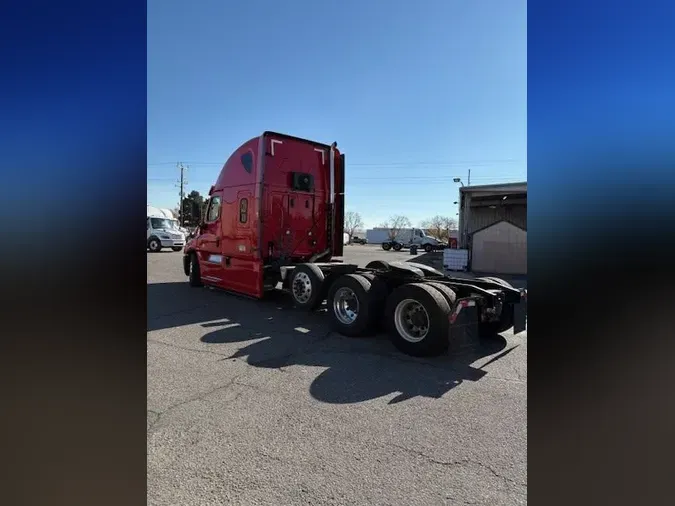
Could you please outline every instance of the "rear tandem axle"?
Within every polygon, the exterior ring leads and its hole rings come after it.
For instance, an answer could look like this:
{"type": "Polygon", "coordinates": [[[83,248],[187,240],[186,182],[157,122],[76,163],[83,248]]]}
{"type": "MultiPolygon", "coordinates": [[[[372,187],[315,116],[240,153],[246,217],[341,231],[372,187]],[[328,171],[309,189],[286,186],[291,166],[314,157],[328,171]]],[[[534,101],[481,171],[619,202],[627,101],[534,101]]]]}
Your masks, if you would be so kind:
{"type": "Polygon", "coordinates": [[[515,333],[525,330],[525,308],[526,291],[516,289],[499,278],[462,279],[449,277],[431,267],[414,263],[373,261],[363,269],[353,264],[331,263],[307,263],[279,267],[279,275],[283,288],[290,293],[297,307],[308,310],[317,309],[326,299],[329,318],[334,329],[345,336],[358,337],[373,333],[384,324],[393,343],[401,351],[412,356],[428,356],[441,354],[451,346],[455,349],[475,344],[475,338],[497,334],[513,327],[515,333]]]}

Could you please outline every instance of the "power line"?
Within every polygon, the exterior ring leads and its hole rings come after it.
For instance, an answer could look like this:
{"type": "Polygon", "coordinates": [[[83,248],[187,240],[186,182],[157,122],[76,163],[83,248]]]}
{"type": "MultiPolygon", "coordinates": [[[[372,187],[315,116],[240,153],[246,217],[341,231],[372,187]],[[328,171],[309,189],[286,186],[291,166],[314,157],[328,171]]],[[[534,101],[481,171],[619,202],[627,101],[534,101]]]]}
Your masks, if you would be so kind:
{"type": "MultiPolygon", "coordinates": [[[[403,182],[410,181],[439,182],[452,181],[453,179],[461,176],[447,175],[449,176],[399,176],[377,177],[347,177],[347,183],[354,181],[399,181],[403,182]]],[[[507,175],[503,174],[495,174],[489,175],[472,176],[472,180],[514,179],[521,179],[519,175],[511,174],[507,175]]],[[[173,178],[165,177],[163,178],[147,178],[147,181],[173,181],[173,178]]],[[[201,182],[207,183],[212,180],[205,180],[201,182]]]]}
{"type": "MultiPolygon", "coordinates": [[[[387,187],[400,185],[415,186],[426,186],[440,184],[454,183],[454,179],[460,176],[418,177],[414,177],[400,176],[402,177],[390,176],[392,177],[347,178],[346,183],[349,188],[355,186],[361,187],[370,183],[376,184],[380,187],[387,187]]],[[[472,176],[471,181],[475,184],[489,184],[493,182],[499,184],[521,182],[527,180],[526,175],[519,176],[517,175],[492,175],[488,176],[472,176]]],[[[175,181],[170,178],[147,178],[148,185],[167,184],[175,181]]],[[[212,181],[197,181],[193,183],[206,187],[211,185],[212,181]]]]}
{"type": "MultiPolygon", "coordinates": [[[[451,181],[456,178],[462,176],[456,176],[449,175],[447,176],[400,176],[378,177],[347,177],[346,182],[355,181],[425,181],[436,182],[451,181]]],[[[510,178],[516,178],[516,175],[507,175],[497,174],[495,175],[489,175],[473,176],[473,180],[499,179],[510,178]]]]}
{"type": "MultiPolygon", "coordinates": [[[[348,163],[347,167],[381,167],[386,168],[390,167],[423,166],[479,166],[506,163],[522,163],[522,161],[514,159],[486,159],[484,160],[460,161],[410,161],[388,162],[348,163]]],[[[225,162],[186,162],[193,166],[223,166],[225,162]]],[[[149,166],[172,165],[176,162],[155,162],[146,164],[149,166]]]]}

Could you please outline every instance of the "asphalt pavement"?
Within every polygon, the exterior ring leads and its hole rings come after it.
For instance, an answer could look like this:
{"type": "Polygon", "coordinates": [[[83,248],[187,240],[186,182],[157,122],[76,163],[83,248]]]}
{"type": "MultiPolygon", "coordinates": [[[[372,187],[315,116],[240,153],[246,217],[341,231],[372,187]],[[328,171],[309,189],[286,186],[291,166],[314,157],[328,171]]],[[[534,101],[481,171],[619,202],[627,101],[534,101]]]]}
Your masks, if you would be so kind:
{"type": "MultiPolygon", "coordinates": [[[[509,332],[472,354],[419,359],[400,354],[384,336],[354,339],[331,332],[321,311],[309,314],[294,309],[284,293],[260,302],[206,288],[190,288],[182,271],[182,252],[148,253],[148,379],[148,505],[422,505],[465,504],[505,505],[526,504],[527,344],[526,332],[515,336],[509,332]]],[[[364,265],[374,259],[410,261],[409,252],[385,252],[376,246],[347,246],[344,260],[364,265]]]]}

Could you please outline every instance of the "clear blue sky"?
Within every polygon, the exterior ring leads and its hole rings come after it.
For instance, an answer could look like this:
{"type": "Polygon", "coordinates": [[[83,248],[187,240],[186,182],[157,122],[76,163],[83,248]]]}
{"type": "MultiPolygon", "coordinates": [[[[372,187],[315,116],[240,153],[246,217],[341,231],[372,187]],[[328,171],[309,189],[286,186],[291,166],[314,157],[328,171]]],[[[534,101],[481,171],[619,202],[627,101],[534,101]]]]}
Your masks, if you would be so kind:
{"type": "Polygon", "coordinates": [[[375,226],[392,214],[405,214],[414,223],[437,214],[456,216],[457,185],[451,179],[460,176],[466,185],[469,168],[472,185],[527,180],[527,21],[525,0],[307,1],[148,0],[148,203],[171,208],[178,206],[176,161],[190,165],[187,189],[206,193],[230,153],[243,142],[269,129],[328,143],[337,141],[347,160],[347,209],[360,212],[367,226],[375,226]]]}

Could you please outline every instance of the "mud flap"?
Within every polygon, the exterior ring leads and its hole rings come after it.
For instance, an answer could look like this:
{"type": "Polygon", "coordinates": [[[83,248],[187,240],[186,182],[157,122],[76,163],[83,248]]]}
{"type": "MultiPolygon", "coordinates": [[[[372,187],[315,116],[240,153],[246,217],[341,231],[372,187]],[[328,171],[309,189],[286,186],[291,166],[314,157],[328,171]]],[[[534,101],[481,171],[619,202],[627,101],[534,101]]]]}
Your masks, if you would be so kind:
{"type": "Polygon", "coordinates": [[[514,304],[513,309],[514,313],[513,328],[513,333],[516,334],[522,332],[526,330],[527,314],[527,300],[521,300],[521,302],[514,304]]]}
{"type": "Polygon", "coordinates": [[[460,310],[454,322],[450,325],[449,336],[449,351],[456,353],[474,350],[480,346],[480,337],[478,327],[479,318],[478,313],[478,309],[476,305],[464,307],[460,310]]]}

